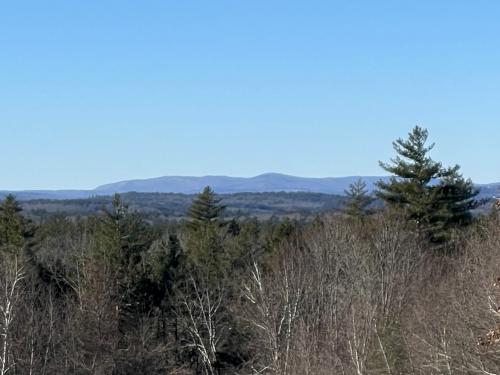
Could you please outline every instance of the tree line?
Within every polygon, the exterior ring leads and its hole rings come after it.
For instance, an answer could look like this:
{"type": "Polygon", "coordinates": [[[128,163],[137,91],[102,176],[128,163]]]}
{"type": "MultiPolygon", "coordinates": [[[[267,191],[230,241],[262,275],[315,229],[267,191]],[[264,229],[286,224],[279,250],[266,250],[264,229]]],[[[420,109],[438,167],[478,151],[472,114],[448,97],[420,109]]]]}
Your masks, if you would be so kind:
{"type": "Polygon", "coordinates": [[[379,182],[375,196],[385,203],[378,206],[362,181],[353,184],[347,192],[348,202],[343,212],[320,215],[312,222],[302,223],[290,220],[262,221],[250,218],[240,220],[224,218],[224,203],[208,186],[193,201],[187,220],[150,223],[116,194],[112,207],[96,215],[81,217],[54,216],[37,225],[27,219],[13,195],[0,203],[0,374],[425,374],[493,374],[499,371],[500,313],[499,265],[500,223],[494,208],[489,216],[475,216],[472,211],[481,204],[471,181],[462,177],[458,166],[444,167],[429,157],[428,131],[416,126],[406,138],[394,141],[395,159],[380,165],[394,176],[389,182],[379,182]]]}
{"type": "MultiPolygon", "coordinates": [[[[233,218],[244,219],[254,217],[260,220],[279,219],[286,217],[294,217],[298,219],[309,219],[315,215],[341,209],[346,204],[346,197],[341,195],[307,192],[264,192],[260,193],[249,193],[219,194],[216,195],[224,201],[225,209],[222,214],[224,219],[233,218]]],[[[172,220],[185,219],[192,203],[197,194],[157,193],[146,193],[130,192],[121,194],[122,199],[127,202],[131,210],[141,213],[144,219],[156,223],[172,220]]],[[[74,217],[95,215],[102,211],[103,207],[110,208],[112,204],[112,196],[99,196],[83,199],[27,199],[25,195],[15,197],[22,202],[24,215],[32,219],[35,223],[39,223],[56,214],[74,217]]],[[[0,191],[0,200],[4,197],[0,191]]]]}

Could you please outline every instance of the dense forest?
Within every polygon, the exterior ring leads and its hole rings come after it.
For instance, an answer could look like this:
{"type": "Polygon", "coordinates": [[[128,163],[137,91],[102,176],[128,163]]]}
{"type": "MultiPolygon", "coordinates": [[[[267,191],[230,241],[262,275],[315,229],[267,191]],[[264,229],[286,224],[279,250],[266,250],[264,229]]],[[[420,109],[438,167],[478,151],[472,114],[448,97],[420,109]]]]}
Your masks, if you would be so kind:
{"type": "MultiPolygon", "coordinates": [[[[218,195],[225,207],[220,216],[225,219],[254,217],[263,220],[286,217],[298,219],[309,219],[319,213],[329,212],[342,209],[347,202],[345,196],[319,193],[303,192],[263,192],[261,193],[246,193],[224,194],[218,195]]],[[[120,195],[132,211],[140,213],[144,219],[155,223],[170,220],[178,220],[186,218],[195,195],[171,193],[149,193],[129,192],[120,195]]],[[[63,215],[69,217],[78,217],[94,215],[104,210],[112,209],[113,196],[104,195],[81,199],[66,199],[62,200],[50,199],[35,199],[20,201],[25,215],[35,222],[39,223],[54,215],[63,215]]]]}
{"type": "Polygon", "coordinates": [[[320,213],[313,220],[265,219],[232,214],[210,187],[205,188],[189,205],[187,218],[163,212],[153,220],[138,208],[140,201],[129,205],[130,195],[115,196],[110,204],[95,203],[90,211],[45,216],[42,220],[32,220],[13,196],[6,197],[0,205],[0,374],[357,374],[497,374],[500,370],[500,219],[494,206],[484,216],[472,214],[483,203],[471,181],[461,176],[459,166],[445,167],[431,158],[427,130],[415,126],[406,139],[397,139],[393,145],[397,156],[380,166],[394,177],[389,181],[379,183],[375,195],[369,195],[362,180],[351,185],[339,213],[320,213]]]}

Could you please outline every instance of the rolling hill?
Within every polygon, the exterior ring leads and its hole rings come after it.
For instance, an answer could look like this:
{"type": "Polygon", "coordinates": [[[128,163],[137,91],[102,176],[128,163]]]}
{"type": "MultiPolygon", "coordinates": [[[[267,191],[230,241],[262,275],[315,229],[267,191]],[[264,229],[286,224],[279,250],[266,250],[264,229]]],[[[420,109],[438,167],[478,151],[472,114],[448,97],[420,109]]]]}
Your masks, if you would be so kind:
{"type": "MultiPolygon", "coordinates": [[[[316,178],[306,178],[274,173],[268,173],[257,176],[247,178],[241,177],[213,176],[196,177],[168,176],[149,179],[125,181],[103,185],[96,188],[95,192],[156,192],[194,194],[200,191],[209,184],[216,192],[223,194],[250,192],[309,192],[331,194],[343,194],[350,184],[360,178],[360,176],[316,178]]],[[[369,176],[361,178],[367,183],[368,189],[372,189],[375,182],[384,177],[369,176]]]]}
{"type": "MultiPolygon", "coordinates": [[[[168,176],[146,179],[129,180],[111,183],[99,186],[91,190],[48,190],[0,191],[0,198],[10,193],[14,194],[19,200],[48,199],[82,199],[100,196],[107,196],[117,193],[137,192],[142,193],[160,193],[193,194],[199,193],[205,186],[209,185],[219,194],[279,192],[292,192],[315,193],[342,195],[349,185],[360,178],[366,182],[368,191],[374,190],[376,181],[381,179],[388,180],[387,176],[355,176],[339,177],[309,178],[293,176],[276,173],[266,173],[253,177],[205,176],[201,177],[183,176],[168,176]]],[[[500,183],[477,185],[481,192],[481,197],[491,197],[500,194],[500,183]]]]}

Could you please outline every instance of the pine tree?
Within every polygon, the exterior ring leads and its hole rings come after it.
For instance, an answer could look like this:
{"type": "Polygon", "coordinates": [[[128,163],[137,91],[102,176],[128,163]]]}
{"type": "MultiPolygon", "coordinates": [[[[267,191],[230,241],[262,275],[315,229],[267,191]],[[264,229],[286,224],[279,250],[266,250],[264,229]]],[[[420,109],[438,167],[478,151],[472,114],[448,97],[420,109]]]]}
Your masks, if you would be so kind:
{"type": "Polygon", "coordinates": [[[223,275],[228,268],[232,261],[232,255],[226,248],[227,229],[221,219],[221,215],[225,207],[220,204],[220,199],[216,198],[215,194],[211,188],[207,186],[194,200],[188,215],[189,219],[186,225],[185,240],[186,238],[185,246],[186,256],[188,263],[196,272],[200,272],[210,279],[216,280],[223,275]]]}
{"type": "Polygon", "coordinates": [[[240,234],[241,228],[238,222],[234,219],[233,219],[229,222],[227,231],[231,236],[236,237],[240,234]]]}
{"type": "Polygon", "coordinates": [[[444,242],[449,239],[451,229],[468,225],[473,221],[472,211],[484,202],[483,200],[476,200],[475,198],[479,192],[474,186],[470,179],[464,179],[462,175],[458,172],[458,168],[455,167],[451,175],[444,178],[434,189],[434,199],[437,203],[434,208],[433,220],[431,222],[432,230],[435,242],[444,242]]]}
{"type": "Polygon", "coordinates": [[[141,254],[148,249],[152,242],[152,231],[139,214],[130,211],[128,205],[124,203],[120,195],[115,193],[112,204],[112,210],[104,210],[103,214],[100,218],[100,224],[98,228],[98,237],[101,249],[105,252],[107,257],[120,264],[124,267],[132,266],[139,263],[141,259],[141,254]]]}
{"type": "Polygon", "coordinates": [[[176,289],[182,281],[184,275],[183,274],[185,266],[185,262],[183,250],[180,244],[178,237],[175,235],[170,235],[168,241],[167,247],[168,251],[165,261],[164,282],[166,285],[167,293],[171,298],[174,294],[176,289]]]}
{"type": "Polygon", "coordinates": [[[441,163],[435,162],[427,155],[429,151],[433,149],[434,143],[426,147],[426,143],[428,136],[428,131],[417,126],[409,134],[408,140],[399,139],[393,142],[393,146],[398,155],[393,159],[391,159],[392,165],[381,162],[379,163],[382,168],[393,175],[388,183],[381,181],[377,183],[378,189],[377,196],[389,204],[405,208],[409,219],[422,223],[428,219],[431,203],[431,181],[438,178],[442,177],[442,167],[441,163]]]}
{"type": "Polygon", "coordinates": [[[348,215],[356,217],[361,217],[367,214],[367,207],[373,202],[373,198],[369,196],[368,191],[366,187],[366,183],[362,179],[358,179],[357,181],[349,185],[349,189],[345,191],[345,193],[349,200],[345,207],[344,212],[348,215]]]}
{"type": "Polygon", "coordinates": [[[27,238],[31,237],[32,234],[30,228],[29,222],[21,215],[22,209],[19,203],[13,195],[8,195],[0,205],[0,248],[9,253],[14,254],[19,254],[25,245],[27,238]]]}
{"type": "Polygon", "coordinates": [[[225,207],[220,204],[220,199],[216,198],[214,191],[207,185],[202,192],[196,197],[188,213],[189,219],[188,227],[193,230],[195,230],[202,226],[218,221],[225,207]]]}
{"type": "Polygon", "coordinates": [[[150,271],[146,266],[146,253],[149,249],[153,241],[153,233],[151,229],[143,220],[139,214],[130,211],[119,194],[115,194],[112,204],[112,209],[104,211],[97,225],[96,232],[96,246],[92,255],[102,261],[103,266],[109,267],[115,278],[116,283],[113,287],[119,293],[121,305],[127,306],[129,316],[137,308],[144,308],[150,301],[151,294],[154,293],[149,275],[150,271]]]}
{"type": "Polygon", "coordinates": [[[433,160],[428,154],[433,149],[434,144],[426,145],[429,131],[417,126],[410,132],[407,140],[398,139],[392,144],[398,155],[391,160],[391,164],[380,162],[382,168],[393,175],[389,182],[379,181],[377,185],[379,189],[375,194],[389,205],[404,209],[408,219],[416,223],[429,237],[432,242],[443,242],[447,237],[449,230],[457,226],[467,225],[471,219],[471,210],[479,204],[474,198],[478,193],[474,188],[470,180],[466,180],[459,174],[459,165],[449,168],[443,168],[442,164],[433,160]]]}

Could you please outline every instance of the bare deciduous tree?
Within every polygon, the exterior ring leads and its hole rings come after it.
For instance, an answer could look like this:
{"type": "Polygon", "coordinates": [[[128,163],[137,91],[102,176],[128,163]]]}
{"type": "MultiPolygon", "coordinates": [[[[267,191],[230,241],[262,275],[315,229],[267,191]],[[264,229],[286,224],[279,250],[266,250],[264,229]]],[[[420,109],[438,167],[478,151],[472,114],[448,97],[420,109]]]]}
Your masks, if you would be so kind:
{"type": "Polygon", "coordinates": [[[218,360],[217,355],[221,341],[229,327],[225,327],[223,323],[224,317],[223,306],[224,292],[220,286],[210,285],[204,281],[191,276],[190,281],[184,292],[180,294],[179,300],[181,304],[179,312],[179,318],[184,329],[187,334],[186,347],[195,351],[201,360],[203,372],[210,375],[218,374],[218,360]]]}
{"type": "Polygon", "coordinates": [[[22,282],[25,276],[23,263],[17,255],[4,255],[1,261],[0,290],[1,295],[0,302],[1,339],[0,368],[0,374],[4,375],[14,368],[16,364],[12,350],[12,327],[17,315],[17,309],[23,289],[22,282]]]}

